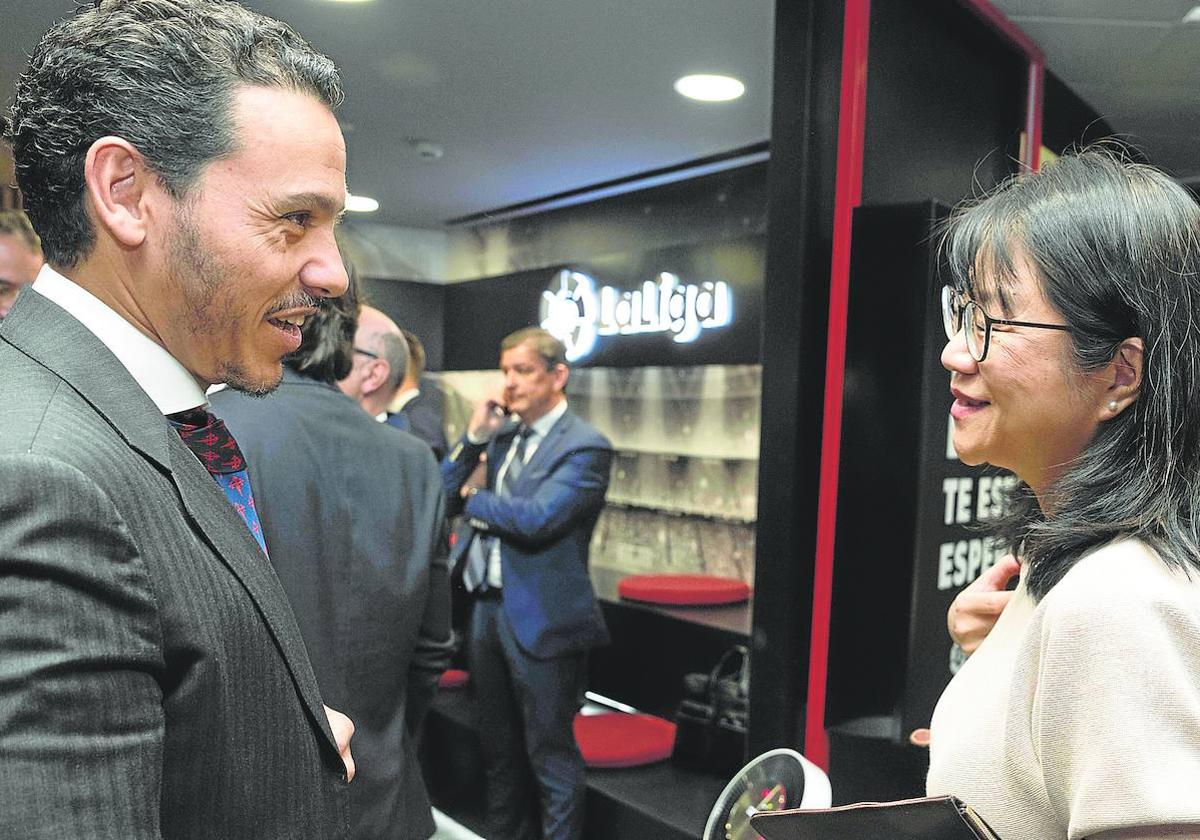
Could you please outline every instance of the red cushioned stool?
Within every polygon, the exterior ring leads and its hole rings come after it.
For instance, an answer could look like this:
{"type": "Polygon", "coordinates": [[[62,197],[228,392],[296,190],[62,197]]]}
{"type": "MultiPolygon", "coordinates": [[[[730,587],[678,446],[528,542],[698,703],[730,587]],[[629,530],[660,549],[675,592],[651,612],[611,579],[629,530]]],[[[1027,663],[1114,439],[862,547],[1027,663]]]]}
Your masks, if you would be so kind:
{"type": "Polygon", "coordinates": [[[439,688],[450,689],[464,687],[469,681],[469,672],[459,669],[447,669],[440,677],[438,683],[439,688]]]}
{"type": "Polygon", "coordinates": [[[574,720],[574,733],[586,765],[592,768],[623,768],[644,765],[670,758],[674,742],[676,725],[666,720],[650,715],[638,713],[609,712],[589,715],[577,714],[574,720]]]}
{"type": "Polygon", "coordinates": [[[664,574],[660,575],[634,575],[623,578],[618,584],[618,593],[623,598],[656,604],[679,606],[735,604],[747,601],[750,596],[750,586],[741,580],[704,575],[684,574],[664,574]]]}

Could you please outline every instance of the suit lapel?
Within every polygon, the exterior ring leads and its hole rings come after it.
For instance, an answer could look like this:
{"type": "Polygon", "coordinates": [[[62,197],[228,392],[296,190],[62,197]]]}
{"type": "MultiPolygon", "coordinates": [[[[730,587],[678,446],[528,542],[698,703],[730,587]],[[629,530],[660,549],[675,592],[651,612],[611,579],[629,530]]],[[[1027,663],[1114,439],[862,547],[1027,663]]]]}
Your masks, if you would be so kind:
{"type": "Polygon", "coordinates": [[[278,645],[300,695],[321,730],[336,749],[306,653],[283,590],[262,551],[205,468],[186,447],[153,402],[111,352],[90,330],[45,297],[35,293],[23,295],[3,324],[3,337],[78,392],[112,427],[132,447],[168,473],[178,489],[185,508],[203,539],[244,586],[278,645]]]}
{"type": "Polygon", "coordinates": [[[571,415],[569,409],[563,416],[558,419],[540,442],[535,450],[526,463],[514,489],[521,491],[524,496],[524,486],[540,465],[550,460],[561,443],[561,439],[571,421],[571,415]]]}
{"type": "Polygon", "coordinates": [[[186,510],[205,541],[246,589],[280,650],[299,694],[317,726],[336,749],[309,660],[285,594],[271,565],[212,477],[176,434],[170,446],[171,472],[186,510]]]}

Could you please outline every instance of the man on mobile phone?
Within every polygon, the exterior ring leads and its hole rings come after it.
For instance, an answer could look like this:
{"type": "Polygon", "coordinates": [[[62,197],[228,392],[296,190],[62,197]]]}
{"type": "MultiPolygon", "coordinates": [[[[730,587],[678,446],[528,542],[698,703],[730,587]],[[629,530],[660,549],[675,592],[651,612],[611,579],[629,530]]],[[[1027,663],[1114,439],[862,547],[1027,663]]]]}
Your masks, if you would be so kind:
{"type": "Polygon", "coordinates": [[[588,574],[588,545],[607,490],[612,450],[610,442],[592,426],[569,411],[564,391],[569,375],[563,344],[544,330],[530,327],[512,334],[501,343],[500,366],[504,387],[476,407],[465,434],[442,464],[449,513],[464,512],[472,530],[456,543],[452,561],[461,563],[463,582],[475,601],[466,642],[476,701],[477,726],[485,762],[488,835],[492,840],[573,839],[582,837],[585,770],[572,729],[586,677],[586,651],[609,640],[588,574]],[[481,489],[466,483],[485,451],[487,455],[487,482],[481,489]],[[532,774],[536,790],[526,781],[532,774]]]}

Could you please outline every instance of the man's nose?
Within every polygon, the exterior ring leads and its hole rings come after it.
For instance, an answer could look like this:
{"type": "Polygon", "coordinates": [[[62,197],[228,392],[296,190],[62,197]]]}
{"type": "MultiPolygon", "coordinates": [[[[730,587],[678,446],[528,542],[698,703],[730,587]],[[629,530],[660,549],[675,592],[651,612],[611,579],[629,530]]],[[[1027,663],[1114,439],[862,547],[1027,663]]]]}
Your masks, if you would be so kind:
{"type": "Polygon", "coordinates": [[[349,281],[346,269],[335,241],[331,233],[327,242],[322,242],[319,250],[305,266],[300,278],[308,293],[319,298],[339,297],[347,291],[349,281]]]}

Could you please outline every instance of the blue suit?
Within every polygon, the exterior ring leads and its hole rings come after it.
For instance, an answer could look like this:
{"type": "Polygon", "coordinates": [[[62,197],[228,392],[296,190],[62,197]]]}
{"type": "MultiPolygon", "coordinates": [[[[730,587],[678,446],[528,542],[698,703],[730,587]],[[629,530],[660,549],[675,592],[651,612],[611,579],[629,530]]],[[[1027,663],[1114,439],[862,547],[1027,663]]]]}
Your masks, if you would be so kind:
{"type": "Polygon", "coordinates": [[[545,434],[508,492],[497,494],[497,474],[516,438],[517,423],[508,424],[488,444],[474,444],[462,437],[442,463],[449,512],[462,511],[474,530],[453,549],[452,560],[457,566],[479,533],[499,537],[503,594],[476,601],[468,637],[468,650],[488,786],[489,838],[573,838],[581,836],[585,771],[571,729],[586,674],[586,650],[608,642],[608,634],[588,574],[588,551],[592,532],[604,502],[612,456],[611,444],[600,432],[568,410],[545,434]],[[463,503],[459,491],[486,450],[487,454],[487,486],[463,503]],[[540,817],[528,813],[529,802],[540,802],[540,817]]]}

